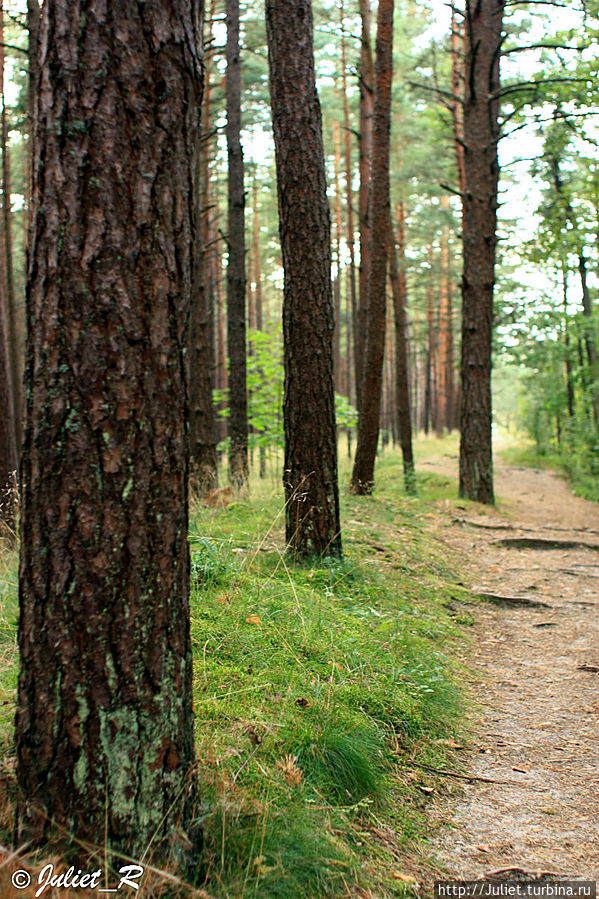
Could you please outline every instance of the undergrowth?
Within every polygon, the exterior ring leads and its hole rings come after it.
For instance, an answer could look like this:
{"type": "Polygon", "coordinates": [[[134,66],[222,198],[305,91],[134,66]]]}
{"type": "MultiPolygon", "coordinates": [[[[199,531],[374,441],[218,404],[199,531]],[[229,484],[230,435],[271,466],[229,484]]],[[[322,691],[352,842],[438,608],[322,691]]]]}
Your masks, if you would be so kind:
{"type": "MultiPolygon", "coordinates": [[[[421,477],[419,498],[404,496],[401,458],[391,451],[378,462],[374,497],[351,497],[344,488],[348,474],[342,471],[343,559],[294,564],[284,552],[281,494],[274,478],[252,481],[249,500],[239,499],[218,510],[197,503],[192,510],[190,528],[192,567],[191,627],[194,652],[194,696],[205,849],[202,887],[208,896],[289,899],[352,896],[398,896],[415,894],[419,877],[428,870],[424,808],[431,790],[444,790],[421,766],[441,767],[460,725],[459,674],[451,663],[452,643],[463,635],[455,621],[456,604],[466,606],[469,596],[457,583],[456,564],[426,531],[426,516],[435,515],[431,499],[456,493],[454,487],[431,475],[421,477]]],[[[16,560],[5,554],[0,586],[0,736],[4,761],[11,758],[17,662],[15,638],[16,616],[16,560]]]]}

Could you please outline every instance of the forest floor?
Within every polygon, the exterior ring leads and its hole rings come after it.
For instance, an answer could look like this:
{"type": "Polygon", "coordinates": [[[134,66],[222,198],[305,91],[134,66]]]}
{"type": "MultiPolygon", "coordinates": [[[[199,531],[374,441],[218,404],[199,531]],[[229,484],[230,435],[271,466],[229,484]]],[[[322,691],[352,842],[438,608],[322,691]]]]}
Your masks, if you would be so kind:
{"type": "MultiPolygon", "coordinates": [[[[599,880],[599,758],[597,750],[599,731],[599,505],[573,496],[563,478],[552,472],[502,463],[500,452],[496,454],[495,480],[497,508],[487,508],[477,504],[440,501],[441,514],[433,525],[439,539],[463,555],[465,575],[483,601],[473,610],[472,645],[465,654],[475,703],[470,739],[456,749],[457,769],[468,778],[455,778],[449,794],[430,805],[432,823],[449,822],[449,827],[440,826],[433,844],[439,860],[451,878],[476,879],[501,871],[506,879],[529,879],[544,874],[599,880]]],[[[419,468],[456,478],[457,457],[428,455],[419,468]]]]}

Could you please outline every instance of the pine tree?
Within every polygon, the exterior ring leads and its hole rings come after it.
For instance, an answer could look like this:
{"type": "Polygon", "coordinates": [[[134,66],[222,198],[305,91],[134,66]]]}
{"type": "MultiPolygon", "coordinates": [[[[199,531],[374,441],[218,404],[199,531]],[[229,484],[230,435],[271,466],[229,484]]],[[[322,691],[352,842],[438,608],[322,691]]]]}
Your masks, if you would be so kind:
{"type": "Polygon", "coordinates": [[[160,859],[195,843],[192,800],[194,763],[187,495],[188,459],[186,408],[185,348],[197,227],[198,146],[202,75],[199,26],[202,3],[172,0],[167,16],[162,0],[146,0],[143,6],[110,0],[45,0],[40,35],[40,77],[45,89],[37,93],[31,257],[27,286],[27,409],[22,471],[19,649],[20,653],[16,739],[18,783],[18,839],[36,844],[52,838],[88,842],[134,858],[150,848],[160,859]]]}
{"type": "Polygon", "coordinates": [[[266,11],[272,114],[276,153],[280,235],[285,276],[283,317],[285,374],[284,424],[285,436],[284,480],[286,501],[286,541],[293,552],[303,556],[312,554],[339,555],[341,551],[337,473],[337,458],[333,374],[333,314],[329,207],[327,200],[320,106],[316,90],[314,67],[312,10],[310,0],[266,0],[266,11]]]}

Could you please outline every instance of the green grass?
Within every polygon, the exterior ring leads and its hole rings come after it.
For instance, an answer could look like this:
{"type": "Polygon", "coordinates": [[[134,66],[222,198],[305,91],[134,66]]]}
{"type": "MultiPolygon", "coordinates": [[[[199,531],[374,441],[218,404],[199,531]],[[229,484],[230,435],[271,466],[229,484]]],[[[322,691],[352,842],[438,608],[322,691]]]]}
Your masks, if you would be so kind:
{"type": "MultiPolygon", "coordinates": [[[[423,784],[445,789],[418,765],[445,765],[446,742],[460,731],[462,716],[455,643],[464,638],[455,618],[456,600],[467,610],[468,594],[457,582],[457,562],[427,532],[427,516],[435,515],[433,501],[442,496],[455,497],[455,484],[432,474],[419,475],[419,497],[404,496],[401,456],[388,450],[378,464],[373,498],[347,495],[348,470],[341,471],[344,559],[293,565],[284,553],[282,499],[277,476],[251,481],[250,500],[237,500],[219,511],[196,504],[189,519],[192,562],[191,624],[194,653],[194,696],[205,844],[205,888],[212,897],[256,897],[288,899],[347,896],[360,887],[381,898],[416,894],[407,875],[428,869],[423,784]]],[[[16,681],[16,571],[14,556],[8,556],[2,573],[0,624],[0,737],[5,757],[10,757],[16,681]]]]}

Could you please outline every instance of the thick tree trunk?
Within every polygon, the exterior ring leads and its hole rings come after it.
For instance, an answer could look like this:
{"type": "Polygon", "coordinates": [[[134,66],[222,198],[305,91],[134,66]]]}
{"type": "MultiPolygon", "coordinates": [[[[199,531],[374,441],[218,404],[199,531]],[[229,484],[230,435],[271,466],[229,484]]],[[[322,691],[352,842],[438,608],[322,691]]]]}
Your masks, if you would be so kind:
{"type": "Polygon", "coordinates": [[[210,180],[210,156],[212,119],[211,110],[211,86],[209,55],[206,51],[199,168],[200,187],[199,194],[199,264],[195,269],[194,287],[191,302],[188,357],[189,361],[190,459],[190,481],[193,491],[202,498],[217,486],[216,417],[212,395],[215,371],[214,322],[214,280],[211,262],[213,254],[213,237],[210,180]]]}
{"type": "Polygon", "coordinates": [[[412,440],[411,410],[410,406],[406,303],[407,295],[405,271],[398,263],[391,220],[389,224],[390,231],[389,238],[389,270],[393,296],[396,352],[395,364],[397,418],[403,461],[405,490],[408,494],[416,493],[416,484],[412,440]]]}
{"type": "Polygon", "coordinates": [[[368,296],[368,311],[362,391],[362,400],[359,411],[358,441],[351,481],[351,491],[360,494],[371,494],[374,483],[374,467],[378,441],[383,359],[385,342],[386,316],[386,293],[390,208],[389,174],[390,114],[392,72],[393,22],[394,0],[380,0],[378,7],[375,73],[372,185],[372,202],[373,218],[371,236],[371,253],[368,296]]]}
{"type": "Polygon", "coordinates": [[[332,341],[334,327],[331,278],[330,218],[327,199],[321,117],[314,72],[312,10],[310,0],[266,0],[266,13],[272,113],[276,155],[280,235],[285,276],[283,318],[285,370],[284,424],[285,450],[286,539],[291,551],[303,556],[314,554],[339,555],[341,551],[337,473],[337,451],[334,398],[332,341]]]}
{"type": "Polygon", "coordinates": [[[32,238],[27,286],[27,410],[22,472],[19,647],[21,660],[16,723],[18,843],[76,839],[134,858],[149,850],[158,858],[180,852],[187,835],[195,845],[192,804],[194,756],[189,602],[187,397],[184,354],[197,234],[197,156],[202,78],[199,28],[202,3],[172,0],[167,15],[162,0],[123,4],[120,0],[45,0],[40,31],[41,84],[36,111],[32,238]]]}
{"type": "Polygon", "coordinates": [[[361,27],[360,76],[360,111],[359,166],[360,179],[359,198],[360,268],[359,273],[359,303],[357,319],[357,337],[355,353],[355,368],[357,403],[359,410],[361,406],[367,329],[371,243],[371,175],[373,147],[374,97],[374,78],[371,43],[371,19],[370,0],[360,0],[361,27]]]}
{"type": "Polygon", "coordinates": [[[463,248],[461,386],[459,496],[485,503],[494,503],[492,449],[491,350],[496,241],[497,193],[499,169],[497,151],[499,98],[499,66],[504,0],[466,0],[466,57],[464,114],[465,182],[463,209],[463,248]]]}
{"type": "Polygon", "coordinates": [[[226,72],[228,177],[228,254],[227,277],[227,338],[229,361],[229,399],[230,475],[232,484],[239,489],[246,488],[248,475],[248,416],[247,405],[245,275],[245,234],[244,217],[245,205],[243,156],[240,136],[241,132],[241,70],[239,50],[239,0],[226,0],[227,22],[227,68],[226,72]]]}

